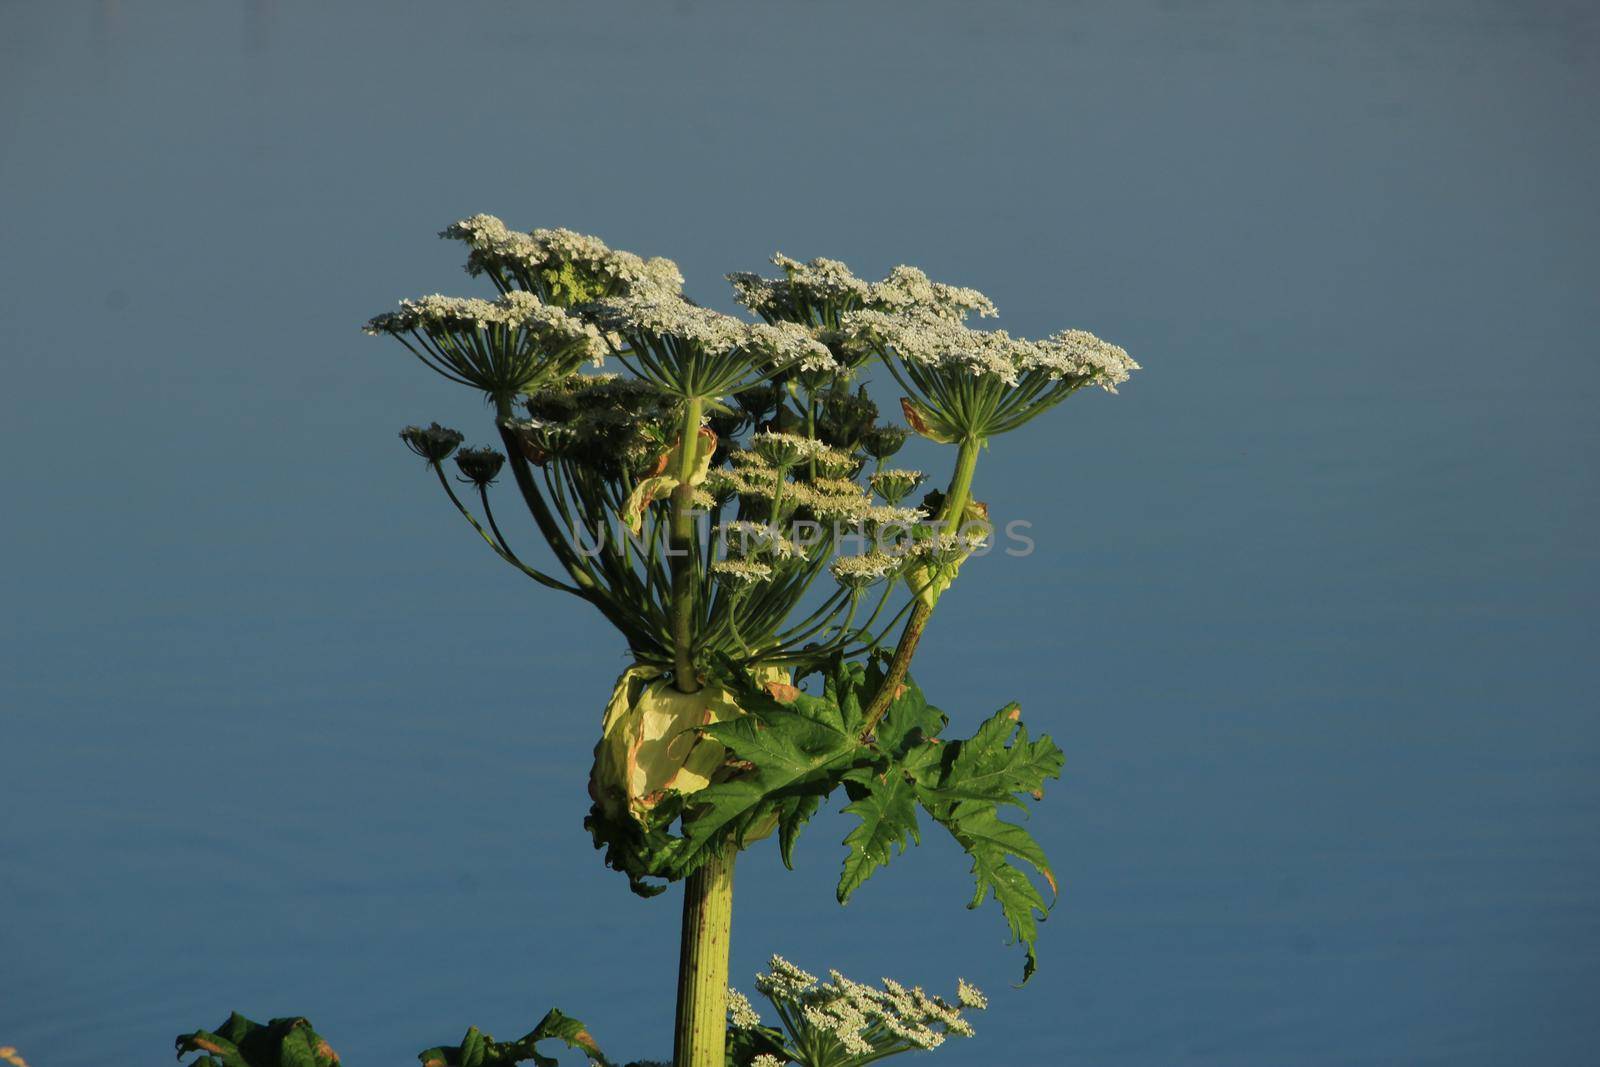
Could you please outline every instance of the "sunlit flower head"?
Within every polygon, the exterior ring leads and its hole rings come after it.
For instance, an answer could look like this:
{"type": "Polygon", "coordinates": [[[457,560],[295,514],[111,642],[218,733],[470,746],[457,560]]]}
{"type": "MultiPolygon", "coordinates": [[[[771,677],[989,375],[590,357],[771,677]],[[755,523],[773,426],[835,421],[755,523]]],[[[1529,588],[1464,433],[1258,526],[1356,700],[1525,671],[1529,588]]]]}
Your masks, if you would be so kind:
{"type": "Polygon", "coordinates": [[[818,257],[804,263],[778,252],[771,261],[783,270],[783,277],[767,278],[746,271],[727,274],[738,302],[769,321],[790,321],[821,329],[837,327],[843,314],[861,308],[893,313],[930,314],[959,321],[972,311],[988,317],[996,314],[994,303],[977,290],[934,282],[920,269],[904,265],[895,267],[883,280],[872,284],[858,277],[841,261],[818,257]]]}
{"type": "Polygon", "coordinates": [[[871,287],[867,303],[880,310],[895,312],[931,313],[940,317],[959,321],[973,311],[983,317],[992,317],[998,314],[995,304],[986,296],[975,289],[934,282],[919,268],[902,265],[894,268],[884,280],[871,287]]]}
{"type": "Polygon", "coordinates": [[[528,292],[513,291],[493,300],[432,295],[400,302],[399,309],[370,318],[363,330],[370,335],[393,335],[422,361],[444,377],[494,395],[510,396],[564,376],[585,363],[599,365],[605,358],[607,348],[597,328],[528,292]]]}
{"type": "Polygon", "coordinates": [[[440,237],[462,241],[469,246],[467,269],[472,275],[487,274],[502,292],[519,288],[533,292],[550,302],[568,305],[645,289],[661,289],[674,293],[680,292],[684,280],[675,262],[661,257],[646,259],[629,252],[611,249],[601,239],[566,229],[537,229],[530,232],[512,231],[496,216],[479,214],[457,222],[441,232],[440,237]]]}

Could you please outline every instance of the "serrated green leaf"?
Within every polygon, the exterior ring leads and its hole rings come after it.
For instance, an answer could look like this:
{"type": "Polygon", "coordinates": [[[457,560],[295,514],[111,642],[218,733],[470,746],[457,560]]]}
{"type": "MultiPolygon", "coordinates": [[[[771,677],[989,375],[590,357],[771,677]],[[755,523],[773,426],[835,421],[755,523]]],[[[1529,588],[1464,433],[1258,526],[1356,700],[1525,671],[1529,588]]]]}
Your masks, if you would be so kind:
{"type": "Polygon", "coordinates": [[[991,893],[1001,908],[1015,941],[1024,945],[1027,953],[1023,976],[1024,984],[1037,967],[1035,946],[1038,921],[1048,915],[1049,904],[1023,871],[1008,861],[1012,856],[1035,867],[1049,883],[1053,894],[1056,889],[1055,879],[1041,848],[1024,828],[1001,820],[995,807],[968,803],[958,821],[940,820],[971,858],[976,888],[968,908],[977,908],[991,893]]]}
{"type": "Polygon", "coordinates": [[[1022,796],[1041,798],[1045,780],[1059,777],[1064,764],[1064,754],[1047,735],[1032,743],[1018,715],[1017,706],[1012,703],[984,722],[972,738],[951,743],[944,752],[942,773],[936,782],[929,781],[926,774],[919,775],[925,804],[976,801],[1024,806],[1022,796]]]}
{"type": "Polygon", "coordinates": [[[825,796],[836,785],[840,774],[850,766],[860,747],[853,734],[821,714],[809,714],[798,706],[802,701],[819,699],[802,697],[794,703],[796,711],[769,699],[765,703],[753,701],[746,716],[705,727],[705,733],[724,745],[733,759],[748,762],[752,769],[726,781],[709,786],[694,795],[692,814],[686,815],[680,863],[687,872],[733,835],[737,837],[778,804],[790,799],[825,796]]]}
{"type": "MultiPolygon", "coordinates": [[[[929,738],[935,738],[946,726],[948,719],[942,711],[927,702],[922,691],[912,679],[908,678],[900,695],[891,702],[875,729],[877,747],[893,759],[902,759],[917,745],[929,738]]],[[[874,693],[881,682],[881,678],[867,682],[874,693]]]]}
{"type": "Polygon", "coordinates": [[[794,869],[793,854],[796,841],[801,830],[820,806],[821,797],[812,794],[796,797],[786,798],[779,803],[779,815],[778,834],[781,860],[790,871],[794,869]]]}
{"type": "Polygon", "coordinates": [[[843,728],[850,731],[858,730],[864,720],[861,694],[871,685],[870,673],[863,663],[836,659],[825,674],[824,697],[837,706],[843,728]]]}
{"type": "Polygon", "coordinates": [[[904,853],[907,837],[920,844],[914,787],[902,774],[891,771],[885,779],[868,770],[850,775],[846,783],[855,799],[843,809],[862,821],[848,833],[843,842],[848,849],[836,894],[841,905],[878,869],[889,862],[896,847],[904,853]]]}

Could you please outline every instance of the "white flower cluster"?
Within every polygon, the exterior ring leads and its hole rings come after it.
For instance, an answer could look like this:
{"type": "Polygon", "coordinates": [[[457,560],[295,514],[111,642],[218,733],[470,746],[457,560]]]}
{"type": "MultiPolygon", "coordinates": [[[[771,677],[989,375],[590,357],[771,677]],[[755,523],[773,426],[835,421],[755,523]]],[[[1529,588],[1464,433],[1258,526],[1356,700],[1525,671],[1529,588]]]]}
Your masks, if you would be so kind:
{"type": "Polygon", "coordinates": [[[886,553],[868,553],[863,555],[839,556],[830,563],[830,570],[839,583],[851,589],[864,589],[888,577],[896,571],[904,561],[886,553]]]}
{"type": "Polygon", "coordinates": [[[869,528],[878,529],[889,527],[913,527],[927,519],[928,515],[924,509],[882,505],[871,505],[861,510],[860,521],[869,528]]]}
{"type": "Polygon", "coordinates": [[[756,989],[765,996],[793,1002],[801,1000],[816,988],[818,981],[816,977],[791,963],[781,956],[773,955],[769,961],[769,972],[755,976],[756,989]]]}
{"type": "Polygon", "coordinates": [[[829,349],[815,338],[809,330],[792,322],[778,322],[770,324],[760,323],[747,326],[748,334],[743,346],[748,351],[761,354],[775,364],[793,367],[804,372],[835,373],[841,369],[829,349]]]}
{"type": "Polygon", "coordinates": [[[659,292],[646,293],[600,301],[585,310],[603,328],[625,334],[640,334],[653,337],[669,336],[714,352],[725,352],[740,346],[748,336],[749,325],[740,319],[693,304],[681,297],[659,292]]]}
{"type": "Polygon", "coordinates": [[[658,290],[599,301],[584,309],[603,329],[629,337],[664,339],[691,344],[711,353],[723,354],[738,350],[782,366],[797,366],[805,370],[836,370],[831,352],[802,328],[790,323],[754,324],[692,303],[678,295],[658,290]]]}
{"type": "Polygon", "coordinates": [[[441,231],[440,237],[462,241],[470,246],[468,269],[474,276],[495,268],[529,272],[540,269],[558,270],[568,265],[618,291],[659,288],[675,293],[681,291],[684,279],[676,263],[661,256],[646,259],[625,251],[613,250],[598,238],[565,229],[537,229],[530,232],[512,231],[496,216],[481,214],[462,220],[441,231]]]}
{"type": "Polygon", "coordinates": [[[896,504],[921,484],[925,476],[919,471],[887,468],[874,472],[869,478],[869,483],[874,492],[891,504],[896,504]]]}
{"type": "MultiPolygon", "coordinates": [[[[858,983],[833,970],[825,983],[774,955],[769,973],[756,976],[757,989],[780,1007],[780,1014],[807,1028],[830,1036],[848,1053],[855,1056],[884,1055],[907,1049],[931,1049],[940,1046],[948,1035],[971,1037],[974,1030],[961,1014],[962,1007],[981,1008],[987,1004],[980,991],[960,981],[957,1005],[917,988],[908,989],[896,982],[885,978],[881,988],[858,983]]],[[[796,1033],[796,1042],[804,1048],[808,1043],[796,1033]]]]}
{"type": "Polygon", "coordinates": [[[886,278],[872,287],[868,303],[882,310],[899,311],[927,311],[945,318],[958,320],[975,311],[982,317],[995,317],[998,313],[996,306],[986,295],[974,289],[933,282],[918,268],[902,265],[894,268],[886,278]]]}
{"type": "Polygon", "coordinates": [[[1112,393],[1138,366],[1124,350],[1081,330],[1065,331],[1039,341],[1014,338],[1002,330],[974,330],[957,321],[932,314],[889,314],[871,309],[847,313],[843,328],[853,340],[891,351],[905,362],[938,371],[951,370],[976,376],[992,376],[1013,387],[1026,375],[1041,374],[1050,379],[1071,379],[1098,385],[1112,393]]]}
{"type": "Polygon", "coordinates": [[[785,271],[783,279],[766,279],[750,272],[737,272],[727,275],[739,302],[755,312],[775,311],[801,300],[817,303],[832,301],[856,306],[864,302],[870,290],[870,285],[853,274],[845,264],[836,260],[817,258],[804,263],[777,253],[770,260],[785,271]]]}
{"type": "Polygon", "coordinates": [[[533,334],[543,345],[553,348],[580,347],[596,366],[605,359],[606,347],[597,328],[557,307],[543,303],[533,293],[514,291],[494,300],[452,297],[436,294],[399,302],[399,310],[381,314],[370,319],[363,331],[371,335],[398,334],[415,331],[430,333],[485,330],[495,327],[505,327],[533,334]]]}
{"type": "Polygon", "coordinates": [[[727,991],[727,1002],[730,1025],[738,1029],[752,1029],[762,1025],[761,1017],[748,998],[739,990],[729,987],[727,991]]]}
{"type": "Polygon", "coordinates": [[[1071,329],[1056,333],[1038,343],[1042,351],[1038,358],[1039,364],[1047,369],[1059,369],[1059,376],[1084,377],[1112,393],[1116,392],[1116,385],[1126,382],[1132,371],[1141,369],[1124,349],[1083,330],[1071,329]]]}
{"type": "Polygon", "coordinates": [[[813,462],[827,472],[847,472],[856,466],[853,457],[818,440],[799,435],[770,431],[760,431],[752,435],[748,443],[748,451],[775,469],[788,469],[802,463],[813,462]]]}
{"type": "MultiPolygon", "coordinates": [[[[797,509],[816,520],[846,526],[859,526],[872,533],[892,528],[908,531],[926,519],[928,514],[921,509],[874,504],[872,496],[849,478],[819,477],[811,481],[790,481],[782,470],[768,463],[761,453],[753,449],[730,452],[731,467],[711,470],[706,485],[712,490],[779,505],[782,515],[772,516],[774,522],[786,520],[797,509]]],[[[817,444],[805,438],[776,434],[758,435],[754,438],[785,439],[780,443],[786,448],[794,447],[790,442],[803,442],[808,446],[817,444]]]]}
{"type": "Polygon", "coordinates": [[[775,527],[768,524],[745,520],[737,520],[720,523],[718,530],[726,552],[737,558],[747,558],[751,556],[767,556],[781,561],[802,556],[804,552],[800,545],[786,537],[775,527]]]}
{"type": "Polygon", "coordinates": [[[809,322],[811,313],[830,306],[836,311],[864,308],[892,312],[918,312],[958,320],[975,311],[984,317],[998,314],[992,301],[977,290],[934,282],[921,270],[905,265],[897,266],[881,282],[869,283],[855,275],[844,262],[819,257],[805,263],[777,253],[771,261],[784,270],[784,277],[769,279],[746,271],[726,275],[740,304],[768,318],[803,319],[809,322]]]}
{"type": "Polygon", "coordinates": [[[710,571],[715,578],[734,589],[745,589],[767,581],[773,576],[773,569],[770,565],[752,560],[733,558],[727,558],[713,562],[710,566],[710,571]]]}

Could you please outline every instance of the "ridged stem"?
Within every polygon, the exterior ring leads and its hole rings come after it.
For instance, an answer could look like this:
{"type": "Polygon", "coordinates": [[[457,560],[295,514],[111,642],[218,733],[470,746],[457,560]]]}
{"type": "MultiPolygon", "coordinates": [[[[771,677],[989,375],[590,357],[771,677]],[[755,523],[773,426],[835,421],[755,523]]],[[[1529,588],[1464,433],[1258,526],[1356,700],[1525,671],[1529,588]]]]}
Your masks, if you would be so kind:
{"type": "MultiPolygon", "coordinates": [[[[707,861],[685,879],[674,1042],[674,1067],[725,1067],[726,997],[731,932],[733,863],[736,851],[731,844],[723,853],[707,861]]],[[[673,472],[679,483],[673,494],[669,541],[673,550],[671,622],[674,647],[674,685],[686,694],[699,689],[692,650],[694,598],[699,577],[694,570],[693,486],[689,483],[694,471],[703,404],[698,398],[687,401],[680,440],[678,469],[673,472]]]]}
{"type": "Polygon", "coordinates": [[[733,868],[736,851],[731,845],[688,876],[685,880],[673,1067],[725,1067],[726,1010],[733,893],[733,868]]]}

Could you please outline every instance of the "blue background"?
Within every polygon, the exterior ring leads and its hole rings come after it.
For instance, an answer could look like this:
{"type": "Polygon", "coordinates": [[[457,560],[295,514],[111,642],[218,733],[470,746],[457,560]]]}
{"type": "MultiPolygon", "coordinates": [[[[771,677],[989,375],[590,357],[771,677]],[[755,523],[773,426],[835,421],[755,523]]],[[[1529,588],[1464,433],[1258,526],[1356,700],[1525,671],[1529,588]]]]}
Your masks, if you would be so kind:
{"type": "Polygon", "coordinates": [[[872,277],[901,261],[991,294],[1014,333],[1082,326],[1124,344],[1147,368],[1117,396],[1084,395],[991,448],[977,487],[997,516],[1032,521],[1037,553],[975,565],[926,639],[918,674],[962,725],[1013,699],[1068,752],[1067,776],[1033,818],[1064,884],[1029,988],[993,906],[967,913],[965,863],[941,840],[897,861],[842,911],[832,900],[844,819],[814,822],[791,875],[764,846],[740,862],[733,973],[743,985],[773,950],[807,966],[949,986],[961,973],[993,994],[976,1039],[937,1052],[941,1063],[1119,1066],[1593,1063],[1600,956],[1600,739],[1594,695],[1600,139],[1594,14],[1578,4],[478,3],[0,2],[0,319],[4,596],[0,721],[0,1036],[40,1067],[162,1062],[176,1032],[247,1014],[309,1013],[354,1067],[400,1062],[474,1023],[509,1038],[554,1004],[583,1018],[616,1057],[669,1051],[678,897],[642,902],[600,864],[580,826],[590,749],[621,650],[600,620],[517,578],[475,543],[394,433],[432,417],[489,437],[483,405],[356,327],[403,295],[482,291],[434,231],[479,210],[521,227],[566,225],[682,264],[693,294],[728,309],[723,271],[762,268],[769,252],[838,257],[872,277]]]}

